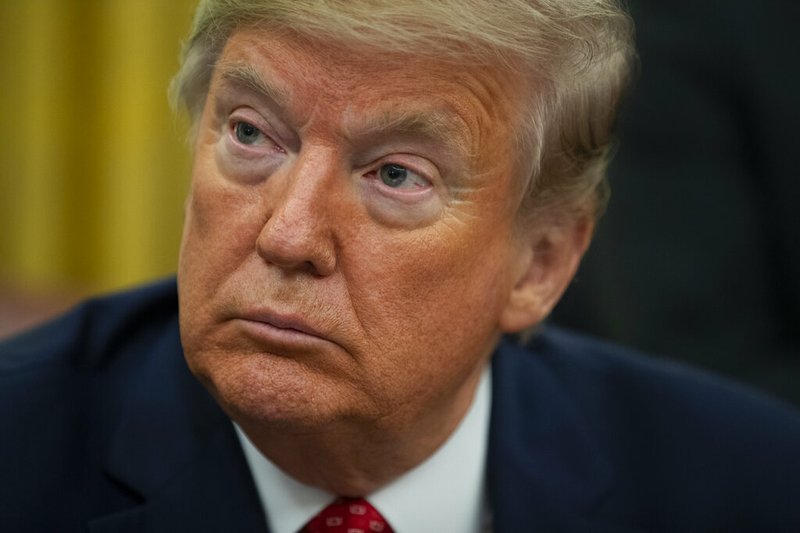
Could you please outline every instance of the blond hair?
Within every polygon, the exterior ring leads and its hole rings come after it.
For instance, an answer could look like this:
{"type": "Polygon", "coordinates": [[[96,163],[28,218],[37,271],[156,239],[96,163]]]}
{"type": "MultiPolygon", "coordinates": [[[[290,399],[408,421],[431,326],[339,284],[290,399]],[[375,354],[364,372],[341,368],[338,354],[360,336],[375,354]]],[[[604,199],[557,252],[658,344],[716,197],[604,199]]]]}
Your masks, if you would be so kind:
{"type": "Polygon", "coordinates": [[[173,80],[171,95],[175,107],[185,107],[196,125],[202,112],[213,69],[229,36],[240,28],[258,26],[279,32],[290,31],[317,39],[393,52],[408,53],[466,64],[493,65],[529,80],[530,98],[519,137],[522,213],[533,214],[545,207],[557,207],[560,212],[596,216],[603,208],[607,196],[606,171],[612,140],[612,128],[620,98],[626,86],[633,58],[632,23],[615,0],[201,0],[196,12],[190,35],[183,48],[181,68],[173,80]]]}

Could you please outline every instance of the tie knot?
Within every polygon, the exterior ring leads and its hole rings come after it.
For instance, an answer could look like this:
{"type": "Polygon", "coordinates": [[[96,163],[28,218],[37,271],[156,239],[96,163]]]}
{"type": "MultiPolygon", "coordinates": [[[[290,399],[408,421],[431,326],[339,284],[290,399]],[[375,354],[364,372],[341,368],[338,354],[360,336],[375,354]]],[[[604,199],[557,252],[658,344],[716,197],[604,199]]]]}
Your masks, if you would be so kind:
{"type": "Polygon", "coordinates": [[[392,529],[376,509],[363,498],[338,498],[309,521],[307,525],[302,529],[300,533],[393,533],[392,529]]]}

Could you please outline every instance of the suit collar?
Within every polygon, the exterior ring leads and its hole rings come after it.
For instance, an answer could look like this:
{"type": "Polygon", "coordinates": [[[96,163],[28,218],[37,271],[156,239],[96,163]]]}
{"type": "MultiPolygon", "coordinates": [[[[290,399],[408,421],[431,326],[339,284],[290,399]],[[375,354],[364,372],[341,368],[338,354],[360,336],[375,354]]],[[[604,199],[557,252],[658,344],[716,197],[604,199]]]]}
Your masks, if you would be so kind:
{"type": "Polygon", "coordinates": [[[608,493],[613,483],[613,470],[589,424],[585,415],[547,363],[548,353],[535,353],[504,338],[493,359],[493,392],[492,419],[490,432],[488,485],[496,532],[505,533],[534,531],[603,531],[592,519],[592,514],[608,493]]]}
{"type": "Polygon", "coordinates": [[[266,524],[249,471],[231,423],[212,398],[190,373],[183,359],[176,322],[160,340],[138,368],[127,370],[134,378],[127,381],[135,386],[125,392],[125,409],[105,457],[106,472],[118,484],[140,501],[141,505],[122,512],[100,517],[90,523],[90,530],[95,532],[217,530],[266,531],[266,524]]]}

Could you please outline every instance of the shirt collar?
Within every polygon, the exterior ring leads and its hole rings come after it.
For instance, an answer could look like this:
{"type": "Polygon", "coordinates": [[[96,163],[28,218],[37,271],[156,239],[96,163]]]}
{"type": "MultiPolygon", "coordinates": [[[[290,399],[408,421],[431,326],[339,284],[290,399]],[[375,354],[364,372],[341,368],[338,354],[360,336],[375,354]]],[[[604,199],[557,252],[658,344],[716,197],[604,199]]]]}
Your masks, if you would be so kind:
{"type": "MultiPolygon", "coordinates": [[[[486,518],[485,471],[491,401],[491,370],[488,364],[482,374],[472,405],[464,418],[453,433],[438,450],[421,464],[367,497],[371,504],[384,516],[396,533],[436,531],[454,531],[476,533],[482,530],[486,518]]],[[[271,533],[295,533],[334,499],[335,495],[300,483],[289,477],[264,457],[254,446],[239,427],[235,426],[267,517],[271,533]]]]}

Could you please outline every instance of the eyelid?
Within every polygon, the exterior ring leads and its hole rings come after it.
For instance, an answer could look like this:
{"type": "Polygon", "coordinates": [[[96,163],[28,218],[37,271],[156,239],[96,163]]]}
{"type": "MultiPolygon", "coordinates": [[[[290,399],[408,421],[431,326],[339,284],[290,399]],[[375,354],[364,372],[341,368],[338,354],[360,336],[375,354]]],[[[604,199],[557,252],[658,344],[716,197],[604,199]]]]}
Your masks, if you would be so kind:
{"type": "Polygon", "coordinates": [[[409,193],[426,191],[433,187],[429,179],[412,169],[404,165],[400,165],[393,163],[389,163],[380,166],[376,173],[376,179],[378,186],[385,187],[391,190],[401,193],[409,193]],[[388,185],[384,180],[384,170],[391,166],[397,167],[405,170],[406,174],[403,181],[397,186],[388,185]]]}
{"type": "Polygon", "coordinates": [[[373,218],[383,224],[394,227],[417,227],[429,223],[437,217],[445,204],[448,194],[444,179],[435,163],[429,159],[412,153],[392,153],[383,152],[387,155],[373,159],[371,163],[362,167],[359,173],[362,197],[368,211],[373,218]],[[391,164],[403,166],[424,180],[425,185],[420,187],[394,188],[382,182],[380,175],[381,167],[391,164]]]}
{"type": "Polygon", "coordinates": [[[369,166],[369,172],[379,173],[381,168],[386,165],[394,164],[405,168],[417,175],[428,184],[430,188],[434,188],[439,180],[439,172],[435,165],[423,158],[412,155],[399,153],[401,154],[393,154],[382,157],[369,166]]]}
{"type": "Polygon", "coordinates": [[[247,123],[257,128],[264,137],[265,141],[272,145],[276,149],[280,151],[285,152],[284,148],[279,141],[278,137],[274,129],[268,121],[260,114],[250,108],[237,108],[228,115],[227,128],[229,134],[238,145],[245,146],[254,150],[256,145],[246,145],[241,143],[236,139],[235,130],[236,124],[243,122],[247,123]]]}

